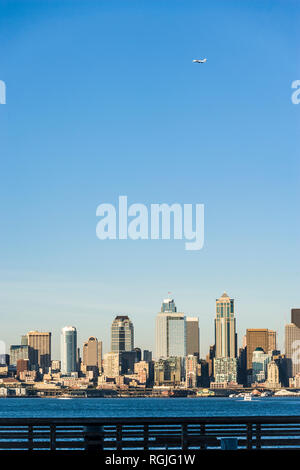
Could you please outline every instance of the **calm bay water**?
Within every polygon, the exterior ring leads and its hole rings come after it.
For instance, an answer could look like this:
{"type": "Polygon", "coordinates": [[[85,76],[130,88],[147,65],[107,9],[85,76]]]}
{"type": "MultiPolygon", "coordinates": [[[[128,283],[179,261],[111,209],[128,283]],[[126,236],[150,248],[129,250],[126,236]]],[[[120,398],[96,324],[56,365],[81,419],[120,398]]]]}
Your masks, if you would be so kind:
{"type": "Polygon", "coordinates": [[[271,398],[256,398],[251,401],[244,401],[240,399],[218,398],[122,398],[112,399],[106,398],[70,399],[8,398],[0,399],[0,417],[154,417],[223,416],[296,415],[300,415],[300,398],[294,397],[273,397],[271,398]]]}

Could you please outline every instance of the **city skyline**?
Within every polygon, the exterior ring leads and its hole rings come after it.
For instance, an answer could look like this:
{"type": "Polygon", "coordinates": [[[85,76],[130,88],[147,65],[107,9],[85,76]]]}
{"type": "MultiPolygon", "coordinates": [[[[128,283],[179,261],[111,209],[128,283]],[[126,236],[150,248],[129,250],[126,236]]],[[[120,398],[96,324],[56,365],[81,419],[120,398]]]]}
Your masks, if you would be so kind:
{"type": "Polygon", "coordinates": [[[66,326],[61,329],[61,343],[60,360],[51,358],[51,332],[30,331],[22,335],[20,345],[11,345],[9,354],[1,353],[0,381],[5,387],[1,394],[16,394],[20,395],[62,393],[62,389],[75,390],[93,389],[95,393],[107,390],[111,392],[130,390],[147,392],[157,390],[163,394],[161,387],[172,387],[178,390],[184,389],[193,393],[201,387],[206,394],[208,386],[212,391],[257,387],[268,389],[273,391],[285,387],[298,388],[300,382],[299,361],[300,327],[300,308],[292,308],[290,313],[291,323],[285,326],[286,333],[284,351],[277,350],[276,331],[267,329],[247,329],[243,339],[243,347],[237,349],[235,300],[225,292],[216,301],[216,315],[214,321],[215,339],[204,359],[199,354],[198,318],[188,317],[182,312],[178,312],[174,299],[170,297],[163,299],[160,311],[155,318],[156,332],[156,346],[154,358],[151,351],[145,349],[144,345],[135,346],[134,325],[130,318],[124,315],[116,315],[111,324],[111,347],[109,352],[103,351],[102,341],[93,336],[83,343],[82,348],[78,347],[76,326],[66,326]],[[10,386],[18,386],[18,391],[10,386]]]}
{"type": "MultiPolygon", "coordinates": [[[[291,320],[283,324],[285,336],[279,344],[278,339],[278,332],[258,326],[256,328],[248,327],[239,335],[234,331],[238,331],[238,323],[239,318],[234,315],[235,309],[235,299],[230,298],[225,291],[219,298],[215,299],[216,305],[214,315],[211,319],[211,333],[212,341],[205,341],[210,344],[207,349],[201,348],[201,336],[208,338],[206,332],[203,332],[201,325],[201,319],[198,317],[192,317],[187,313],[178,311],[173,298],[163,298],[161,306],[161,311],[152,317],[153,335],[152,348],[147,347],[138,340],[136,340],[135,331],[135,319],[131,316],[122,314],[114,315],[109,324],[109,337],[98,335],[91,335],[88,339],[94,339],[98,337],[101,343],[101,355],[109,352],[128,351],[132,350],[134,345],[144,350],[150,350],[155,357],[157,358],[156,349],[158,318],[162,315],[166,315],[166,318],[176,317],[176,319],[183,319],[185,324],[189,321],[196,323],[199,330],[198,340],[199,350],[199,357],[205,358],[211,346],[215,344],[216,350],[216,357],[237,357],[237,350],[243,346],[246,336],[248,339],[248,345],[252,344],[249,334],[259,332],[258,340],[262,345],[267,340],[263,339],[263,333],[268,335],[273,334],[274,340],[270,340],[275,349],[277,345],[279,350],[284,351],[286,343],[287,328],[292,327],[293,323],[292,319],[300,324],[300,309],[294,308],[288,309],[291,314],[291,320]],[[231,340],[227,338],[226,333],[220,334],[216,328],[216,322],[221,312],[222,307],[219,305],[227,305],[227,301],[230,306],[228,312],[233,312],[234,327],[231,334],[231,340]],[[224,342],[228,342],[228,347],[224,346],[224,342]],[[122,345],[120,350],[117,344],[122,345]]],[[[64,327],[59,327],[60,347],[58,347],[58,338],[53,345],[53,330],[47,332],[43,329],[35,330],[31,329],[26,335],[23,330],[20,336],[21,342],[16,340],[9,344],[4,340],[6,347],[6,353],[8,353],[9,348],[18,344],[25,345],[29,344],[27,337],[43,335],[50,335],[49,351],[56,351],[52,356],[52,360],[57,360],[61,358],[62,344],[62,332],[65,330],[75,330],[76,334],[76,348],[80,349],[81,358],[84,354],[84,347],[87,343],[88,338],[80,339],[84,335],[79,335],[80,329],[74,326],[66,326],[64,327]]],[[[158,357],[168,357],[176,354],[167,354],[167,348],[165,353],[158,357]]],[[[185,352],[188,349],[185,335],[185,352]]],[[[175,352],[176,346],[172,346],[171,350],[175,352]]],[[[186,325],[183,333],[186,335],[187,327],[186,325]]],[[[178,332],[176,327],[175,335],[177,339],[178,332]]],[[[249,359],[247,359],[247,366],[249,369],[249,359]]],[[[96,329],[91,326],[91,330],[96,329]]],[[[300,337],[300,332],[296,338],[300,337]]],[[[251,351],[255,349],[251,347],[251,351]]],[[[183,356],[186,354],[178,354],[183,356]]]]}

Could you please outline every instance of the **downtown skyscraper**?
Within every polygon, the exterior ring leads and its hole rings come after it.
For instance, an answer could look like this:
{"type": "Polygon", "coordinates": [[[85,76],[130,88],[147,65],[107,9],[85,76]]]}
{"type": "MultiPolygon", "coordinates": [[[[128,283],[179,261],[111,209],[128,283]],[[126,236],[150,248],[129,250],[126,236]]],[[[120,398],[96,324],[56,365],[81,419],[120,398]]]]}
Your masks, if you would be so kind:
{"type": "MultiPolygon", "coordinates": [[[[37,369],[41,368],[45,371],[50,367],[51,363],[51,332],[46,332],[30,331],[27,335],[27,344],[30,349],[31,366],[37,369]]],[[[25,342],[25,338],[22,340],[25,342]]]]}
{"type": "Polygon", "coordinates": [[[220,298],[216,300],[215,336],[215,349],[214,370],[215,382],[220,383],[233,382],[237,382],[237,346],[236,323],[234,313],[234,299],[230,299],[228,295],[225,292],[220,298]]]}
{"type": "Polygon", "coordinates": [[[77,372],[77,332],[75,327],[67,326],[62,329],[61,334],[61,370],[62,374],[69,375],[73,372],[77,372]]]}
{"type": "Polygon", "coordinates": [[[134,329],[133,324],[130,320],[128,316],[122,315],[117,315],[114,320],[111,327],[111,352],[116,353],[128,352],[133,351],[134,347],[134,329]]]}
{"type": "Polygon", "coordinates": [[[156,318],[156,359],[172,357],[182,357],[186,356],[186,318],[184,313],[178,313],[173,299],[168,298],[163,301],[161,311],[156,318]]]}

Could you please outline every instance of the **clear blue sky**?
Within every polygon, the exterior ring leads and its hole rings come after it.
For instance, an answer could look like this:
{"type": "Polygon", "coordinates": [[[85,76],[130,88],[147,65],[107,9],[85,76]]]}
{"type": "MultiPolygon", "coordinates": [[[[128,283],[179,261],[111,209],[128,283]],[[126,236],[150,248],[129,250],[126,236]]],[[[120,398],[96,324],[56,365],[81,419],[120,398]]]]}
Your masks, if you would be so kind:
{"type": "Polygon", "coordinates": [[[70,323],[78,328],[80,345],[89,335],[97,335],[108,351],[110,324],[115,314],[129,314],[135,325],[136,346],[153,349],[154,321],[163,297],[171,290],[179,310],[200,318],[202,356],[213,341],[215,301],[225,290],[235,299],[239,341],[247,327],[268,327],[278,330],[281,335],[291,307],[300,307],[299,276],[299,106],[291,104],[291,82],[300,78],[299,43],[299,2],[290,0],[228,1],[128,0],[112,1],[0,1],[0,78],[7,84],[7,105],[0,105],[1,170],[0,177],[1,230],[0,284],[1,338],[9,344],[19,342],[20,335],[32,329],[53,331],[53,357],[59,357],[59,330],[70,323]],[[183,241],[101,241],[96,238],[96,206],[103,202],[115,203],[119,195],[127,195],[130,203],[205,203],[205,247],[199,252],[186,252],[183,241]],[[206,65],[192,64],[192,58],[208,57],[206,65]]]}

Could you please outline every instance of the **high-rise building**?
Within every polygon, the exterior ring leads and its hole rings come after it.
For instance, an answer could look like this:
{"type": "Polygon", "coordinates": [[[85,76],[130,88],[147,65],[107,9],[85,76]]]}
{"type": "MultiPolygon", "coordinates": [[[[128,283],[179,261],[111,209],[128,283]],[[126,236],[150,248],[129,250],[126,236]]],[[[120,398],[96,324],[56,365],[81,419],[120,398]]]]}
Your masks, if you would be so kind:
{"type": "Polygon", "coordinates": [[[186,356],[186,318],[184,313],[178,313],[173,299],[164,299],[162,306],[161,311],[156,318],[156,359],[172,357],[182,357],[186,356]],[[169,305],[170,310],[166,310],[169,305]]]}
{"type": "Polygon", "coordinates": [[[237,355],[236,332],[236,324],[234,314],[234,299],[230,299],[228,295],[225,292],[220,298],[216,300],[216,308],[215,331],[216,358],[229,358],[227,357],[235,358],[237,355]]]}
{"type": "Polygon", "coordinates": [[[128,316],[118,315],[114,320],[111,327],[111,352],[115,352],[119,353],[125,351],[132,351],[134,348],[134,329],[133,324],[130,320],[128,316]]]}
{"type": "Polygon", "coordinates": [[[196,317],[186,317],[186,355],[195,355],[199,356],[199,319],[196,317]]]}
{"type": "Polygon", "coordinates": [[[83,345],[83,356],[82,361],[84,366],[87,367],[97,367],[101,373],[102,363],[102,342],[100,341],[95,337],[90,337],[87,342],[86,341],[83,345]]]}
{"type": "Polygon", "coordinates": [[[51,332],[45,332],[31,331],[27,333],[28,346],[31,348],[32,357],[31,362],[31,366],[45,370],[51,366],[51,332]]]}
{"type": "Polygon", "coordinates": [[[225,292],[220,298],[216,300],[215,338],[215,347],[214,374],[215,382],[221,383],[232,382],[237,382],[237,346],[236,323],[234,313],[234,299],[230,299],[228,295],[225,292]]]}
{"type": "Polygon", "coordinates": [[[276,350],[276,332],[272,330],[266,329],[247,329],[246,332],[247,370],[252,369],[252,362],[253,352],[258,348],[262,348],[265,353],[268,353],[272,351],[276,350]]]}
{"type": "Polygon", "coordinates": [[[75,327],[69,326],[65,326],[67,327],[62,328],[61,335],[61,372],[65,375],[69,375],[73,372],[77,372],[77,332],[75,327]]]}

